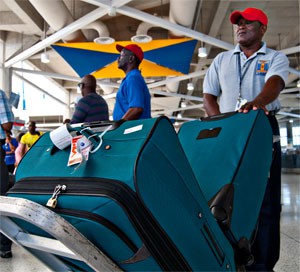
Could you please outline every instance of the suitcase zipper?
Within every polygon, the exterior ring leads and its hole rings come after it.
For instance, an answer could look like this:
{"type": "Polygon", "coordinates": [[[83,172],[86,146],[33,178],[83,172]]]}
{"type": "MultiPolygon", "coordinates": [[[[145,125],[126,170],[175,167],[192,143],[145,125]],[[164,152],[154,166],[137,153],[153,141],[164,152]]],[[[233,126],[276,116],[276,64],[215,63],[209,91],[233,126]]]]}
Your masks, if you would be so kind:
{"type": "Polygon", "coordinates": [[[53,193],[51,197],[47,202],[46,206],[51,208],[55,208],[57,204],[57,199],[60,193],[65,192],[67,188],[67,186],[65,185],[60,185],[60,184],[56,186],[53,193]]]}
{"type": "Polygon", "coordinates": [[[62,182],[67,186],[67,190],[62,194],[69,195],[102,196],[110,198],[116,201],[124,210],[135,229],[151,254],[164,271],[191,271],[191,269],[176,247],[153,217],[144,206],[142,202],[138,198],[135,192],[130,187],[123,183],[116,180],[105,179],[101,178],[63,177],[65,178],[51,177],[33,177],[21,179],[10,189],[8,193],[31,194],[52,194],[54,186],[62,182]]]}

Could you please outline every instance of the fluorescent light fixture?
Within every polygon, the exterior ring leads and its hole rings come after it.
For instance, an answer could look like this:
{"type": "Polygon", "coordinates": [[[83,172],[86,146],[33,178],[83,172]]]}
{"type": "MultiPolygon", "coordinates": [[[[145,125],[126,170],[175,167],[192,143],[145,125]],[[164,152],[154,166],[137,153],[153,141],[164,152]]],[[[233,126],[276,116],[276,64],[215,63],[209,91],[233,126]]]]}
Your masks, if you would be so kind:
{"type": "Polygon", "coordinates": [[[200,47],[198,50],[198,57],[203,58],[207,57],[207,52],[205,47],[200,47]]]}
{"type": "Polygon", "coordinates": [[[111,44],[115,42],[115,39],[114,39],[110,37],[98,37],[93,40],[95,42],[93,43],[102,44],[111,44]]]}
{"type": "Polygon", "coordinates": [[[136,35],[131,38],[132,43],[133,42],[140,43],[147,43],[152,41],[152,37],[148,35],[140,34],[142,35],[136,35]]]}

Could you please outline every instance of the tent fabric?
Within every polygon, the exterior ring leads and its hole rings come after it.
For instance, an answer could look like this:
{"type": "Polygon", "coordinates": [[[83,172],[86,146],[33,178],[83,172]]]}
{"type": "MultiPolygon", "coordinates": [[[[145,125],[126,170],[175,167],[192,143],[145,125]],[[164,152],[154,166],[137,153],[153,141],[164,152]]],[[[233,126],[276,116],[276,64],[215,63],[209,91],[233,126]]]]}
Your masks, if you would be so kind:
{"type": "MultiPolygon", "coordinates": [[[[64,59],[74,70],[80,77],[82,77],[87,74],[92,74],[97,78],[121,78],[125,76],[124,72],[122,70],[118,69],[117,60],[119,53],[116,48],[116,43],[124,46],[133,42],[129,41],[120,41],[112,44],[97,44],[93,42],[75,43],[57,43],[52,46],[57,53],[61,55],[64,59]]],[[[143,77],[178,76],[189,73],[190,64],[195,48],[197,41],[192,39],[168,39],[166,40],[154,40],[148,43],[138,44],[144,52],[144,59],[140,66],[143,77]]]]}

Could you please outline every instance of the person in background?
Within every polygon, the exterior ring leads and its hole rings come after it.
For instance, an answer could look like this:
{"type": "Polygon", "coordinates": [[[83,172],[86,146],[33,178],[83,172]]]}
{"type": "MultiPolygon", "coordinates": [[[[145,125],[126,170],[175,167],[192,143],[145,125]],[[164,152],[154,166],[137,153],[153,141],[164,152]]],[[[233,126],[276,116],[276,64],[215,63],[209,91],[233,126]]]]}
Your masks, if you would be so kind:
{"type": "MultiPolygon", "coordinates": [[[[252,8],[247,8],[243,11],[235,11],[231,13],[230,18],[231,23],[235,25],[235,29],[238,43],[234,50],[220,53],[213,61],[206,74],[203,85],[204,99],[204,106],[206,111],[209,116],[232,111],[237,111],[245,113],[251,110],[263,109],[268,118],[275,136],[279,136],[279,129],[277,120],[275,115],[280,109],[280,104],[278,98],[279,94],[283,89],[287,80],[289,64],[287,57],[282,53],[268,48],[262,40],[267,30],[268,21],[268,17],[261,9],[252,8]]],[[[280,248],[280,224],[281,202],[281,149],[280,142],[278,141],[273,144],[273,158],[266,190],[259,218],[258,229],[252,248],[252,252],[254,257],[254,263],[245,269],[249,271],[272,271],[279,258],[280,248]]]]}
{"type": "Polygon", "coordinates": [[[75,107],[75,111],[71,119],[71,124],[78,123],[98,121],[102,121],[109,120],[109,115],[108,106],[105,100],[101,96],[96,93],[96,87],[97,85],[95,76],[89,74],[84,76],[78,84],[78,88],[79,88],[81,92],[83,97],[76,103],[75,107]]]}
{"type": "Polygon", "coordinates": [[[64,118],[63,124],[69,124],[71,121],[71,119],[67,118],[65,120],[64,118]]]}
{"type": "MultiPolygon", "coordinates": [[[[8,169],[4,161],[5,156],[5,152],[2,147],[5,143],[6,134],[11,133],[12,125],[13,127],[14,116],[6,95],[4,91],[0,89],[0,138],[1,144],[0,148],[1,154],[0,158],[1,166],[0,176],[1,190],[0,192],[2,196],[5,195],[8,190],[9,184],[9,178],[8,169]]],[[[12,256],[11,246],[12,244],[11,240],[1,233],[0,234],[0,254],[1,258],[11,258],[12,256]]]]}
{"type": "Polygon", "coordinates": [[[124,47],[118,44],[117,43],[116,48],[120,53],[120,55],[118,58],[118,68],[124,71],[126,76],[122,81],[116,96],[116,100],[114,109],[113,114],[113,119],[118,120],[122,119],[127,120],[142,119],[151,118],[151,97],[147,86],[144,79],[141,74],[141,72],[138,68],[143,59],[144,55],[142,49],[138,46],[134,44],[130,44],[124,47]]]}
{"type": "Polygon", "coordinates": [[[4,149],[5,153],[5,164],[7,165],[9,173],[13,174],[15,166],[15,151],[18,145],[18,144],[17,140],[13,137],[12,138],[11,132],[7,132],[6,134],[6,138],[5,143],[2,147],[4,149]]]}
{"type": "Polygon", "coordinates": [[[41,131],[37,131],[36,128],[36,122],[34,121],[30,121],[28,127],[28,132],[23,135],[20,141],[20,153],[22,158],[25,154],[31,147],[39,138],[43,133],[41,131]]]}
{"type": "MultiPolygon", "coordinates": [[[[17,136],[16,139],[18,143],[18,146],[15,151],[15,171],[22,157],[22,152],[21,154],[22,150],[21,152],[22,147],[20,143],[22,136],[26,134],[24,132],[20,132],[17,136]]],[[[28,150],[25,150],[25,154],[27,151],[28,150]]]]}

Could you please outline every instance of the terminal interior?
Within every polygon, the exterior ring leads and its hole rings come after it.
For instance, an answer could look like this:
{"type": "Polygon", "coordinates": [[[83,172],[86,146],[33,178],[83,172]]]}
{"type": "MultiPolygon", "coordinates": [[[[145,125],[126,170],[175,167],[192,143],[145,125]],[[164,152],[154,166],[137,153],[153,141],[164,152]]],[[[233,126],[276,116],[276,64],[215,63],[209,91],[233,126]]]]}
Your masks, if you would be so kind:
{"type": "MultiPolygon", "coordinates": [[[[268,47],[278,50],[286,54],[290,62],[288,82],[279,97],[281,108],[276,116],[280,126],[280,136],[283,162],[282,186],[281,258],[274,271],[300,271],[300,237],[300,121],[300,0],[261,0],[257,1],[227,0],[119,0],[112,1],[98,0],[63,0],[53,1],[31,0],[0,0],[0,60],[1,64],[0,75],[0,86],[10,98],[15,94],[19,100],[13,110],[15,115],[14,134],[21,130],[26,130],[29,121],[36,121],[37,129],[43,131],[50,131],[62,125],[63,120],[72,116],[76,100],[81,97],[76,88],[81,76],[55,49],[56,44],[72,45],[77,44],[84,55],[89,50],[97,53],[102,48],[120,42],[137,42],[143,46],[159,40],[163,44],[188,39],[195,40],[195,46],[188,58],[189,50],[179,47],[177,54],[182,59],[188,60],[188,71],[184,74],[174,70],[168,74],[154,74],[145,78],[151,94],[152,117],[164,115],[171,119],[175,128],[179,129],[182,123],[205,117],[203,105],[203,79],[206,71],[217,54],[223,51],[232,49],[236,43],[234,29],[229,20],[230,13],[234,10],[242,10],[248,7],[255,7],[264,10],[268,16],[269,24],[264,39],[268,47]],[[205,50],[205,57],[199,54],[205,50]]],[[[47,271],[47,269],[20,248],[13,245],[14,258],[8,260],[0,259],[1,270],[6,271],[47,271]]],[[[123,77],[112,74],[97,77],[97,91],[106,99],[111,115],[114,107],[115,95],[123,77]]],[[[94,60],[86,58],[86,62],[79,63],[84,67],[94,60]]],[[[104,67],[98,67],[90,73],[95,73],[104,67]]]]}

